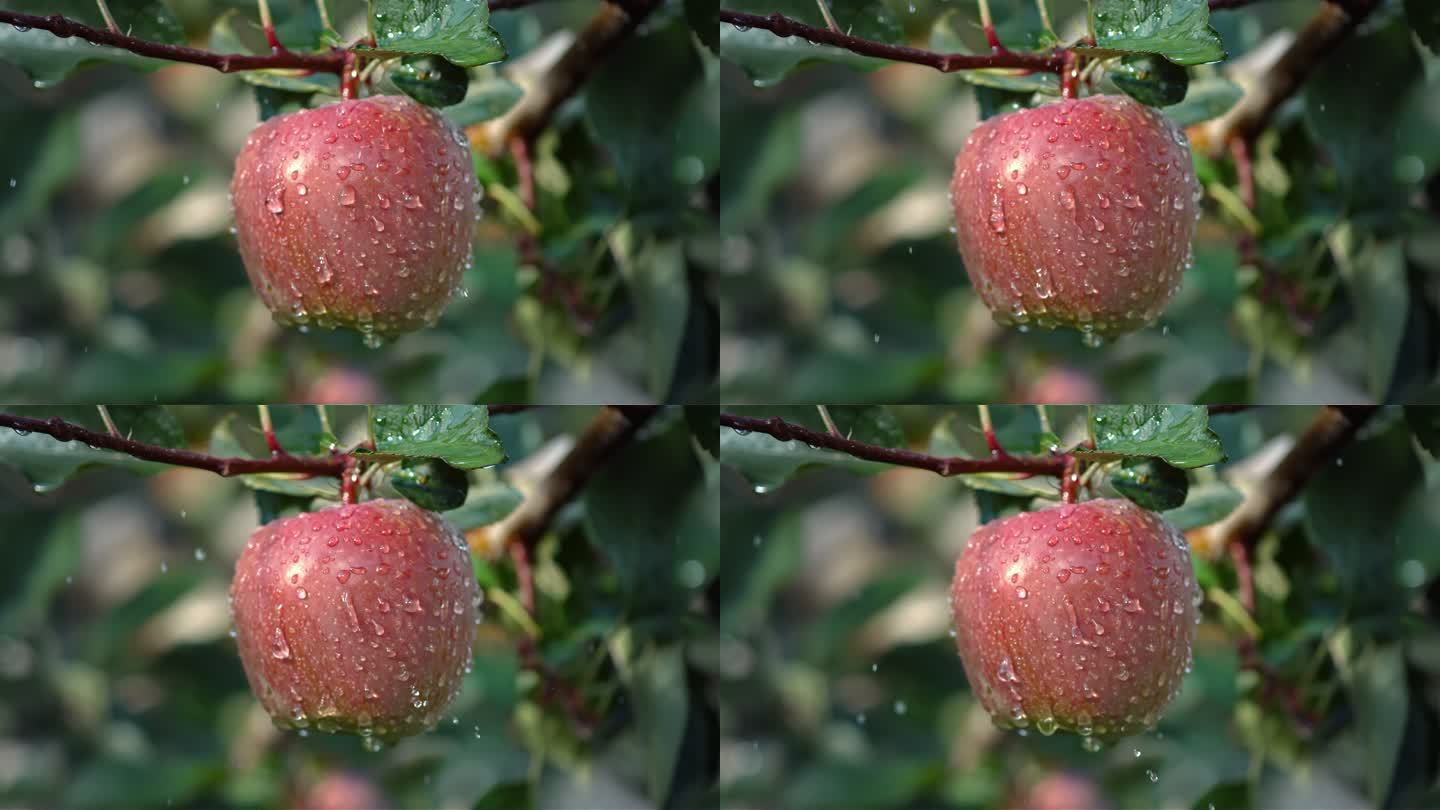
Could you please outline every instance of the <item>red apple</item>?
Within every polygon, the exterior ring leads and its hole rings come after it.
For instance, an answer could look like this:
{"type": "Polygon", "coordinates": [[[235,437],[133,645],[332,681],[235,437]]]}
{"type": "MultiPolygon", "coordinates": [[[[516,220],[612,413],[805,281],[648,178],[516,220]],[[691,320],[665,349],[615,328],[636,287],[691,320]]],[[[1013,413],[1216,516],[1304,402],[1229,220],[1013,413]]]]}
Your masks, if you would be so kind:
{"type": "Polygon", "coordinates": [[[1074,328],[1083,332],[1088,343],[1141,328],[1158,317],[1179,287],[1188,264],[1197,215],[1198,186],[1188,143],[1181,129],[1160,113],[1127,97],[1106,95],[1059,102],[997,116],[977,126],[957,157],[951,189],[959,248],[972,284],[999,321],[1021,327],[1074,328]]]}
{"type": "Polygon", "coordinates": [[[374,96],[291,113],[269,119],[254,129],[236,160],[232,191],[237,236],[247,274],[262,300],[281,323],[359,329],[373,346],[385,337],[432,325],[443,311],[470,260],[471,233],[477,210],[478,187],[467,140],[438,113],[404,96],[374,96]]]}
{"type": "Polygon", "coordinates": [[[467,545],[457,531],[438,516],[403,500],[379,500],[325,509],[271,522],[254,532],[237,563],[231,590],[232,613],[241,660],[253,692],[278,725],[387,738],[410,735],[434,726],[455,695],[468,668],[480,597],[467,545]]]}
{"type": "Polygon", "coordinates": [[[1125,500],[1107,499],[1053,507],[993,521],[975,531],[957,562],[951,595],[958,650],[972,690],[999,726],[1034,727],[1047,736],[1060,729],[1099,739],[1131,735],[1152,726],[1179,688],[1190,663],[1199,594],[1185,538],[1164,519],[1125,500]]]}

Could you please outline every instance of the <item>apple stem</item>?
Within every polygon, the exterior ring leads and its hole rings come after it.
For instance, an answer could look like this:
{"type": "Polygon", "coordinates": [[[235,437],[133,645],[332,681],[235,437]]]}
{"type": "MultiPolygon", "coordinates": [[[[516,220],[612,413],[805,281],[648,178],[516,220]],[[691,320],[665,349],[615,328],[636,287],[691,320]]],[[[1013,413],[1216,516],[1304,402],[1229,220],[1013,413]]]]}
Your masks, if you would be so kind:
{"type": "Polygon", "coordinates": [[[279,40],[274,27],[273,20],[268,4],[268,0],[257,0],[262,27],[272,52],[277,54],[287,52],[279,40]]]}
{"type": "Polygon", "coordinates": [[[982,404],[977,406],[981,427],[990,453],[993,458],[1001,458],[1010,456],[1001,446],[995,433],[988,405],[982,404]]]}
{"type": "Polygon", "coordinates": [[[257,406],[262,430],[268,447],[273,457],[281,456],[285,454],[276,437],[268,405],[262,404],[257,406]]]}
{"type": "Polygon", "coordinates": [[[1079,97],[1080,79],[1080,72],[1079,68],[1080,58],[1073,50],[1066,50],[1063,56],[1063,67],[1060,74],[1061,96],[1066,99],[1075,99],[1079,97]]]}
{"type": "Polygon", "coordinates": [[[1080,475],[1081,463],[1077,456],[1066,455],[1064,468],[1060,483],[1060,490],[1061,502],[1065,504],[1075,504],[1079,501],[1080,483],[1081,479],[1080,475]]]}
{"type": "Polygon", "coordinates": [[[841,434],[828,409],[828,407],[822,404],[817,404],[816,407],[830,435],[839,437],[841,434]]]}
{"type": "Polygon", "coordinates": [[[343,68],[340,74],[341,78],[341,97],[345,100],[353,100],[358,98],[360,81],[359,60],[354,51],[346,50],[343,56],[343,68]]]}
{"type": "Polygon", "coordinates": [[[358,502],[358,493],[360,477],[358,459],[352,455],[345,458],[343,471],[340,477],[340,499],[342,504],[352,505],[358,502]]]}

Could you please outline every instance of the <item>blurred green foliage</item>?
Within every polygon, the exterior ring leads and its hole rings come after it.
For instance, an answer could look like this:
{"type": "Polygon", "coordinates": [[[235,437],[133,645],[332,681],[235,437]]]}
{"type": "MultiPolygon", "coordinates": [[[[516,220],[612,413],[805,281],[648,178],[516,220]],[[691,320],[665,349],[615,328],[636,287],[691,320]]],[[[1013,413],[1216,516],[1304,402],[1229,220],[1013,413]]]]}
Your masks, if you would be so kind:
{"type": "MultiPolygon", "coordinates": [[[[353,737],[284,734],[275,729],[251,694],[230,636],[226,597],[235,559],[260,520],[336,498],[335,481],[295,494],[278,494],[257,476],[231,482],[207,472],[150,465],[147,477],[103,458],[42,493],[25,478],[46,446],[59,453],[66,445],[35,433],[24,437],[29,457],[0,445],[0,515],[11,529],[0,584],[0,805],[81,808],[128,807],[279,808],[309,806],[326,790],[346,807],[558,808],[623,806],[704,807],[715,803],[717,699],[712,683],[716,576],[719,563],[718,464],[696,441],[681,408],[658,412],[622,454],[600,469],[533,551],[537,614],[518,622],[515,571],[509,557],[476,555],[475,570],[485,595],[472,670],[440,728],[371,754],[353,737]],[[527,632],[538,633],[541,660],[577,689],[598,719],[588,734],[517,655],[518,640],[527,632]],[[668,497],[649,520],[634,519],[635,500],[661,491],[668,497]]],[[[446,517],[462,529],[482,532],[521,503],[516,486],[528,488],[591,421],[595,407],[543,407],[494,417],[480,446],[503,446],[507,462],[468,472],[469,498],[446,517]]],[[[194,449],[268,456],[253,409],[203,406],[150,407],[114,417],[173,425],[194,449]]],[[[299,454],[328,439],[349,448],[375,430],[364,407],[329,407],[329,434],[309,407],[277,406],[271,409],[281,444],[299,454]]],[[[483,412],[440,406],[400,412],[414,441],[392,435],[391,450],[398,455],[474,442],[483,412]]],[[[101,429],[94,409],[31,408],[56,415],[101,429]]],[[[387,475],[378,475],[375,497],[395,497],[387,475]]]]}
{"type": "MultiPolygon", "coordinates": [[[[314,401],[703,402],[714,387],[718,325],[712,277],[719,253],[712,210],[719,151],[718,60],[692,33],[682,0],[666,0],[634,37],[619,44],[537,138],[533,152],[538,199],[533,215],[518,202],[515,163],[495,144],[486,144],[480,128],[520,100],[511,66],[562,45],[595,12],[594,3],[564,0],[490,14],[470,2],[377,4],[377,24],[361,0],[328,0],[330,16],[345,43],[376,25],[386,53],[435,53],[449,57],[442,88],[416,81],[413,70],[374,73],[376,92],[414,92],[439,104],[468,89],[468,97],[445,112],[471,129],[477,172],[486,193],[464,286],[437,326],[370,351],[355,334],[282,330],[273,324],[247,282],[235,245],[227,196],[235,153],[260,117],[336,100],[336,77],[261,70],[234,75],[148,59],[39,31],[0,26],[0,118],[17,122],[0,137],[0,391],[12,401],[314,401]],[[541,274],[516,240],[531,231],[549,272],[541,274]]],[[[153,0],[115,6],[120,24],[142,37],[229,52],[266,50],[253,3],[230,0],[153,0]]],[[[271,0],[279,39],[292,49],[314,49],[333,43],[311,0],[271,0]]],[[[95,4],[4,0],[3,8],[68,15],[104,27],[95,4]]]]}
{"type": "MultiPolygon", "coordinates": [[[[1348,40],[1322,57],[1299,93],[1282,106],[1254,146],[1257,209],[1244,211],[1232,159],[1210,124],[1241,98],[1237,80],[1254,77],[1318,9],[1310,0],[1261,3],[1209,14],[1201,0],[1106,0],[1092,9],[1102,47],[1163,54],[1101,73],[1095,92],[1128,92],[1163,108],[1189,130],[1206,199],[1185,284],[1156,325],[1097,349],[1085,348],[1074,332],[1019,332],[997,327],[970,287],[955,244],[948,187],[956,154],[980,118],[1056,97],[1054,75],[969,71],[947,74],[727,25],[721,31],[723,120],[745,122],[725,130],[721,224],[728,248],[721,287],[724,400],[734,402],[1111,401],[1303,403],[1413,400],[1436,375],[1435,329],[1440,317],[1440,180],[1440,83],[1434,51],[1435,14],[1425,2],[1385,3],[1348,40]],[[1056,391],[1046,380],[1057,373],[1086,380],[1085,391],[1056,391]],[[1240,248],[1246,234],[1255,237],[1255,259],[1240,248]]],[[[974,8],[936,0],[832,4],[842,29],[890,44],[924,43],[936,51],[982,53],[987,49],[974,8]]],[[[1000,40],[1013,49],[1042,49],[1054,43],[1030,2],[990,2],[1000,40]]],[[[1059,42],[1074,42],[1087,31],[1087,4],[1075,0],[1047,2],[1059,42]]],[[[824,27],[815,3],[745,0],[728,6],[761,14],[778,12],[824,27]]]]}
{"type": "MultiPolygon", "coordinates": [[[[860,474],[841,455],[819,450],[778,484],[753,446],[767,436],[722,431],[721,641],[728,662],[721,674],[722,794],[726,806],[754,808],[1070,808],[1435,807],[1440,713],[1440,545],[1440,465],[1412,431],[1434,424],[1436,407],[1382,408],[1331,464],[1319,469],[1256,546],[1253,563],[1257,610],[1247,615],[1236,599],[1236,572],[1213,529],[1290,447],[1318,412],[1315,406],[1263,407],[1221,416],[1181,407],[1048,408],[1049,434],[1032,406],[991,406],[1001,445],[1015,452],[1054,440],[1069,449],[1096,434],[1095,416],[1120,419],[1151,435],[1128,452],[1157,455],[1199,426],[1223,447],[1225,460],[1183,471],[1171,467],[1159,484],[1173,497],[1173,473],[1188,478],[1186,504],[1164,514],[1188,536],[1198,581],[1206,593],[1191,672],[1156,729],[1087,754],[1076,737],[1000,732],[970,693],[953,641],[947,595],[957,557],[976,526],[998,516],[1055,502],[1054,480],[1006,493],[976,487],[977,480],[896,467],[860,474]],[[1242,661],[1241,642],[1253,630],[1263,674],[1242,661]]],[[[986,458],[988,451],[973,409],[921,406],[872,407],[871,419],[898,423],[905,438],[887,443],[986,458]]],[[[724,408],[818,425],[814,408],[724,408]]],[[[1095,475],[1096,497],[1114,497],[1112,472],[1095,475]]],[[[1107,462],[1122,470],[1145,454],[1107,462]]]]}

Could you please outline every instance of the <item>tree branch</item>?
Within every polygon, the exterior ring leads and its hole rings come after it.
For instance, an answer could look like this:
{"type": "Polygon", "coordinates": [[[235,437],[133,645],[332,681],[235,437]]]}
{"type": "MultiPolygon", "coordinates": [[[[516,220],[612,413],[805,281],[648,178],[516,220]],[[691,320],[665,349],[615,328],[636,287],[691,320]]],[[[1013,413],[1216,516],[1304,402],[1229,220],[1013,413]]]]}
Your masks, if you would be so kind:
{"type": "Polygon", "coordinates": [[[1275,64],[1223,119],[1216,131],[1223,133],[1218,143],[1227,143],[1236,137],[1250,142],[1262,132],[1281,104],[1298,90],[1313,69],[1380,4],[1380,0],[1326,0],[1275,64]]]}
{"type": "Polygon", "coordinates": [[[208,470],[224,477],[263,473],[293,473],[314,476],[340,477],[345,471],[348,456],[340,454],[324,457],[293,456],[284,454],[262,459],[235,457],[219,457],[187,450],[162,447],[90,430],[58,418],[40,419],[0,413],[0,427],[12,428],[20,433],[41,433],[49,435],[62,442],[79,441],[94,448],[116,451],[139,459],[167,464],[208,470]]]}
{"type": "Polygon", "coordinates": [[[742,434],[753,432],[765,433],[781,441],[801,441],[813,447],[830,449],[861,459],[928,470],[943,476],[979,473],[1012,473],[1060,477],[1065,473],[1068,454],[1045,456],[1017,456],[1002,453],[987,459],[936,456],[905,449],[889,448],[810,430],[777,417],[755,418],[721,413],[720,424],[742,434]]]}
{"type": "Polygon", "coordinates": [[[266,69],[297,69],[340,74],[344,66],[346,51],[336,50],[323,54],[310,54],[280,50],[268,55],[234,54],[220,54],[188,47],[148,41],[116,32],[94,28],[61,15],[40,16],[0,9],[0,23],[8,23],[20,30],[36,29],[45,30],[61,38],[75,37],[100,45],[106,45],[144,56],[170,61],[202,65],[225,73],[266,69]]]}
{"type": "Polygon", "coordinates": [[[539,485],[510,515],[492,527],[489,533],[505,548],[516,543],[532,546],[543,536],[561,509],[575,497],[583,486],[605,461],[633,438],[641,426],[659,410],[659,406],[609,406],[602,408],[568,453],[539,485]]]}
{"type": "Polygon", "coordinates": [[[1010,68],[1060,74],[1065,68],[1064,49],[1044,53],[1025,53],[1002,50],[983,55],[953,53],[947,54],[905,46],[887,44],[811,26],[777,13],[766,16],[721,9],[719,19],[740,29],[759,28],[781,37],[798,37],[814,43],[829,45],[859,54],[893,61],[924,65],[943,72],[992,68],[1010,68]]]}
{"type": "Polygon", "coordinates": [[[1359,430],[1378,411],[1378,405],[1324,406],[1286,455],[1263,481],[1250,491],[1244,502],[1221,524],[1218,533],[1226,545],[1241,544],[1251,550],[1280,511],[1297,496],[1315,473],[1332,462],[1342,449],[1351,442],[1359,430]]]}
{"type": "Polygon", "coordinates": [[[556,62],[525,94],[512,110],[487,126],[491,142],[501,149],[514,138],[532,139],[547,126],[556,109],[579,89],[581,85],[597,68],[609,52],[632,33],[660,4],[660,0],[608,0],[601,4],[586,25],[556,62]]]}

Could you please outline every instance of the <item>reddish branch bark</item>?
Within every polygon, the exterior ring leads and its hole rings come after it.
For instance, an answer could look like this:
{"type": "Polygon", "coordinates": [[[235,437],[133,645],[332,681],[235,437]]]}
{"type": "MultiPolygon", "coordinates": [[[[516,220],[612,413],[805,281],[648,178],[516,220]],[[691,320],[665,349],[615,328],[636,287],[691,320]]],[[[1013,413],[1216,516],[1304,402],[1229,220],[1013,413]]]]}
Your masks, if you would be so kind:
{"type": "Polygon", "coordinates": [[[0,413],[0,427],[8,427],[17,431],[47,434],[62,442],[77,441],[98,449],[112,450],[143,460],[208,470],[224,477],[248,474],[269,473],[293,473],[314,476],[340,477],[345,470],[346,456],[313,457],[278,455],[263,459],[235,457],[219,457],[187,450],[162,447],[87,429],[59,418],[39,419],[0,413]]]}
{"type": "Polygon", "coordinates": [[[719,418],[721,425],[742,433],[757,432],[767,434],[780,441],[801,441],[813,447],[834,450],[861,459],[928,470],[943,476],[979,473],[1013,473],[1059,477],[1065,473],[1068,455],[1062,454],[1047,456],[1016,456],[1003,453],[984,459],[936,456],[905,449],[884,447],[812,430],[786,421],[778,417],[755,418],[722,413],[719,418]]]}
{"type": "Polygon", "coordinates": [[[89,26],[61,15],[40,16],[0,9],[0,23],[8,23],[18,28],[46,30],[60,38],[76,37],[96,44],[110,46],[141,55],[164,60],[201,65],[223,72],[231,72],[266,69],[297,69],[340,74],[345,64],[345,52],[338,50],[320,54],[298,53],[281,49],[268,55],[220,54],[189,47],[153,42],[89,26]]]}
{"type": "Polygon", "coordinates": [[[894,61],[924,65],[943,72],[989,68],[1011,68],[1060,74],[1065,67],[1064,52],[1059,50],[1046,53],[1025,53],[999,50],[987,55],[961,54],[947,54],[905,46],[882,43],[808,25],[780,14],[760,15],[721,9],[720,20],[741,29],[759,28],[781,37],[797,37],[812,42],[838,47],[854,53],[894,61]]]}

